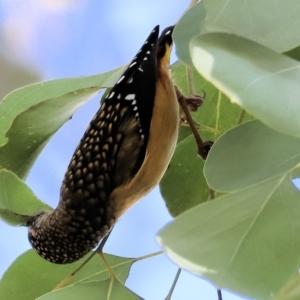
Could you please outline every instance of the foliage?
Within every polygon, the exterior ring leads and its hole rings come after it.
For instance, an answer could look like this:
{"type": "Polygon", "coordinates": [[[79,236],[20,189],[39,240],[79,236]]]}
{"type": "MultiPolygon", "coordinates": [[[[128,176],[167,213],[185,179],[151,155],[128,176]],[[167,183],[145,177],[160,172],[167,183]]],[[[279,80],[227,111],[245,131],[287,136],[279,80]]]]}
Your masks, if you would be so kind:
{"type": "MultiPolygon", "coordinates": [[[[298,25],[300,10],[297,0],[290,0],[288,6],[284,0],[238,1],[203,0],[188,10],[179,21],[174,31],[174,39],[179,60],[172,68],[173,81],[187,94],[193,93],[193,87],[198,94],[206,93],[206,101],[193,117],[203,139],[216,141],[205,163],[197,157],[192,135],[188,127],[184,124],[180,130],[178,144],[169,168],[159,186],[169,211],[176,218],[159,233],[158,240],[169,257],[181,267],[209,279],[220,288],[226,288],[246,297],[258,299],[291,300],[300,298],[299,278],[298,271],[300,263],[300,243],[299,230],[300,194],[291,181],[299,176],[300,156],[299,80],[300,36],[298,25]]],[[[23,182],[37,157],[49,139],[72,115],[89,98],[103,88],[111,87],[120,75],[121,69],[98,75],[73,79],[63,79],[31,85],[14,91],[4,98],[0,104],[0,218],[13,225],[25,224],[29,216],[46,207],[23,182]]],[[[81,298],[87,289],[90,295],[107,295],[109,281],[99,257],[94,257],[95,264],[88,264],[62,289],[52,291],[66,276],[74,271],[83,261],[61,267],[50,264],[38,257],[32,250],[20,256],[5,273],[0,283],[0,297],[4,299],[52,299],[81,298]],[[41,277],[39,270],[46,270],[41,277]]],[[[140,299],[124,287],[131,265],[135,260],[109,256],[109,261],[115,272],[119,274],[112,288],[111,299],[140,299]]]]}

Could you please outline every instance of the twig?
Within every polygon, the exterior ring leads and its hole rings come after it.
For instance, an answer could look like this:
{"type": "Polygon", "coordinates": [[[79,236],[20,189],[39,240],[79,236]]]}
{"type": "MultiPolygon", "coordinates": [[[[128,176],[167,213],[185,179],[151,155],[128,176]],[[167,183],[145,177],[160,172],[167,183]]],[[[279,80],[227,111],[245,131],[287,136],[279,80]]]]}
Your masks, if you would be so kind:
{"type": "Polygon", "coordinates": [[[222,294],[221,289],[219,289],[217,290],[218,296],[218,300],[222,300],[222,294]]]}
{"type": "Polygon", "coordinates": [[[181,272],[181,268],[178,268],[178,270],[175,276],[173,283],[169,292],[165,299],[166,300],[171,300],[172,295],[174,290],[179,277],[181,272]]]}

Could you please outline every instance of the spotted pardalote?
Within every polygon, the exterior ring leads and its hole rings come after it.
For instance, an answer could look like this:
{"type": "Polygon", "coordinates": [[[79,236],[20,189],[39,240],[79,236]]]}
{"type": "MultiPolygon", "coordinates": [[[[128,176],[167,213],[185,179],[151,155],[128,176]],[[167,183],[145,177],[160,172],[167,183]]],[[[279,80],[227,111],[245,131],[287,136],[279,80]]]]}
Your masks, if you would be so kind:
{"type": "Polygon", "coordinates": [[[111,90],[90,123],[74,153],[64,177],[60,192],[60,199],[57,208],[52,211],[44,211],[32,217],[28,223],[29,229],[29,241],[38,254],[49,261],[61,264],[74,262],[82,257],[95,247],[98,243],[111,229],[114,224],[127,210],[148,193],[159,183],[167,168],[175,149],[180,121],[179,116],[179,108],[175,88],[170,76],[169,65],[173,26],[166,28],[159,37],[159,26],[156,26],[127,68],[111,90]]]}

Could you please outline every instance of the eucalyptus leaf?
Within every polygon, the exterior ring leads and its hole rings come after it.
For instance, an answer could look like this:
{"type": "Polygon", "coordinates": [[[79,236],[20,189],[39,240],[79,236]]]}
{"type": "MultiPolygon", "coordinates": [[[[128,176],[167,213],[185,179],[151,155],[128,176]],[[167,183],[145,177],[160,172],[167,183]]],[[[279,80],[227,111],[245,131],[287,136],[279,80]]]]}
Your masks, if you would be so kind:
{"type": "MultiPolygon", "coordinates": [[[[174,217],[186,210],[194,206],[207,200],[209,197],[210,192],[203,174],[203,169],[204,163],[197,155],[197,150],[195,140],[187,123],[180,127],[178,143],[176,150],[169,167],[160,184],[161,192],[170,213],[174,217]],[[180,185],[174,185],[174,182],[180,182],[180,185]]],[[[204,141],[210,140],[215,141],[224,132],[235,126],[239,122],[243,122],[253,117],[247,114],[243,114],[242,109],[236,105],[230,103],[229,99],[208,82],[195,71],[192,71],[194,86],[198,94],[206,94],[204,103],[197,111],[192,113],[193,118],[201,136],[204,141]]],[[[172,77],[175,83],[179,86],[183,93],[188,94],[187,68],[183,64],[178,64],[172,68],[172,77]]]]}
{"type": "MultiPolygon", "coordinates": [[[[76,262],[71,264],[61,265],[54,264],[47,261],[38,256],[34,250],[29,250],[17,258],[5,273],[0,282],[0,298],[8,300],[31,300],[50,292],[61,282],[73,272],[89,257],[90,253],[83,258],[76,262]]],[[[70,281],[66,282],[66,286],[73,286],[77,284],[96,282],[101,286],[100,282],[108,279],[109,275],[106,267],[103,262],[102,258],[96,254],[70,281]]],[[[105,254],[110,265],[119,281],[124,284],[127,278],[134,259],[114,256],[105,254]]],[[[106,283],[103,288],[106,292],[106,283]]],[[[70,297],[64,299],[73,299],[71,295],[70,297]]],[[[96,296],[94,299],[98,299],[96,296]]]]}
{"type": "Polygon", "coordinates": [[[284,53],[283,54],[295,60],[300,61],[300,46],[296,47],[295,48],[288,51],[284,53]]]}
{"type": "Polygon", "coordinates": [[[278,175],[288,173],[300,163],[300,139],[280,133],[271,129],[258,121],[253,121],[241,125],[225,133],[214,145],[210,152],[204,168],[205,175],[209,185],[214,190],[230,192],[240,190],[278,175]]]}
{"type": "Polygon", "coordinates": [[[24,225],[28,220],[31,215],[39,211],[44,210],[52,210],[49,206],[39,200],[25,183],[13,173],[7,170],[0,170],[0,218],[11,225],[24,225]]]}
{"type": "Polygon", "coordinates": [[[191,67],[193,66],[190,56],[189,47],[189,43],[192,38],[201,34],[201,24],[205,21],[206,13],[203,1],[201,1],[186,11],[184,15],[180,19],[176,25],[173,34],[174,43],[176,44],[176,53],[180,60],[191,67]]]}
{"type": "MultiPolygon", "coordinates": [[[[201,136],[204,140],[209,140],[214,141],[222,135],[223,133],[239,124],[252,119],[252,116],[244,112],[240,107],[235,104],[230,103],[229,98],[204,78],[195,70],[191,69],[191,80],[197,94],[202,96],[205,95],[205,99],[203,105],[199,107],[197,112],[192,112],[192,116],[196,123],[200,132],[201,136]]],[[[172,68],[172,78],[175,83],[182,91],[186,96],[190,96],[189,88],[188,75],[187,77],[188,70],[186,66],[182,64],[178,64],[172,68]]]]}
{"type": "Polygon", "coordinates": [[[248,2],[237,0],[222,1],[218,0],[202,0],[185,12],[177,24],[174,31],[174,39],[176,46],[176,51],[179,58],[188,65],[192,66],[187,44],[195,37],[201,34],[222,32],[234,34],[251,40],[266,46],[279,53],[288,51],[300,45],[299,17],[300,11],[298,0],[290,0],[288,5],[286,5],[286,0],[278,0],[275,2],[270,0],[252,1],[248,2]]]}
{"type": "Polygon", "coordinates": [[[119,69],[98,75],[80,78],[62,79],[39,83],[18,89],[6,96],[0,103],[0,146],[0,169],[8,169],[14,172],[22,179],[26,177],[33,163],[48,141],[57,130],[67,121],[68,121],[78,108],[93,96],[97,94],[101,88],[113,85],[122,70],[119,69]]]}
{"type": "Polygon", "coordinates": [[[54,291],[40,297],[36,300],[67,300],[65,299],[80,300],[84,299],[87,300],[104,299],[111,300],[119,300],[123,299],[130,300],[135,300],[142,299],[127,288],[117,280],[115,280],[113,286],[112,291],[110,295],[108,294],[110,282],[109,278],[107,280],[99,282],[98,281],[81,284],[76,285],[63,288],[59,290],[54,291]]]}
{"type": "Polygon", "coordinates": [[[204,25],[207,32],[223,32],[232,33],[250,39],[268,47],[277,52],[283,52],[292,49],[300,44],[299,18],[300,10],[299,4],[297,0],[290,0],[288,6],[286,0],[278,0],[275,2],[271,0],[250,1],[228,0],[230,1],[208,0],[203,0],[204,6],[207,12],[206,21],[204,25]]]}
{"type": "Polygon", "coordinates": [[[158,240],[170,258],[177,263],[180,267],[185,268],[212,281],[220,288],[226,288],[246,297],[258,299],[269,299],[282,288],[291,277],[297,274],[300,261],[300,237],[297,233],[300,229],[300,194],[291,181],[291,174],[285,174],[262,182],[245,189],[216,199],[197,206],[183,213],[159,233],[158,240]]]}
{"type": "Polygon", "coordinates": [[[277,53],[266,47],[241,37],[229,34],[221,33],[206,34],[192,40],[190,47],[192,59],[195,66],[199,73],[212,83],[229,97],[231,101],[237,104],[275,130],[294,136],[300,137],[300,119],[298,113],[300,110],[300,103],[299,99],[300,91],[300,73],[298,72],[300,65],[298,62],[283,55],[277,53]]]}
{"type": "Polygon", "coordinates": [[[271,299],[273,300],[299,300],[300,298],[300,275],[298,274],[297,274],[288,281],[288,282],[275,297],[271,299]]]}
{"type": "Polygon", "coordinates": [[[101,74],[83,77],[58,79],[33,84],[22,87],[15,90],[2,99],[0,103],[0,146],[4,145],[7,141],[4,134],[7,132],[16,116],[30,108],[32,106],[44,101],[54,98],[58,98],[68,94],[73,93],[76,95],[77,91],[85,89],[96,88],[100,89],[104,87],[112,87],[118,78],[125,69],[121,68],[114,70],[101,74]]]}
{"type": "Polygon", "coordinates": [[[174,217],[190,208],[208,200],[209,195],[209,188],[203,174],[204,161],[197,155],[196,149],[196,145],[194,140],[194,136],[190,135],[178,144],[169,167],[160,183],[160,190],[165,201],[170,214],[174,217]],[[175,184],[176,182],[180,182],[180,184],[175,184]]]}

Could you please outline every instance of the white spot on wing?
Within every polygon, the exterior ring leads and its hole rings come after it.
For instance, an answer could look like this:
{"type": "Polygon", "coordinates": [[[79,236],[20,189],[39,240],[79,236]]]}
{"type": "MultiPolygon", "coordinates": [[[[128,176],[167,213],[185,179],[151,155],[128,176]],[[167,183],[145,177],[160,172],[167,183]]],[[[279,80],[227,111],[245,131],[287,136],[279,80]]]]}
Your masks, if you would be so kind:
{"type": "Polygon", "coordinates": [[[121,77],[117,82],[117,84],[121,82],[125,77],[124,75],[122,76],[121,77]]]}
{"type": "Polygon", "coordinates": [[[128,67],[130,68],[136,64],[136,62],[134,62],[128,67]]]}
{"type": "Polygon", "coordinates": [[[115,93],[113,92],[109,95],[108,99],[112,98],[113,97],[115,93]]]}
{"type": "Polygon", "coordinates": [[[139,71],[142,72],[143,72],[143,69],[142,68],[138,68],[139,71]]]}
{"type": "Polygon", "coordinates": [[[132,77],[126,82],[128,83],[132,83],[133,81],[133,77],[132,77]]]}
{"type": "Polygon", "coordinates": [[[117,99],[121,99],[121,94],[119,93],[117,97],[117,99]]]}
{"type": "Polygon", "coordinates": [[[135,94],[128,94],[125,98],[125,100],[134,100],[135,98],[135,94]]]}
{"type": "Polygon", "coordinates": [[[164,34],[166,35],[170,34],[171,30],[169,30],[164,34]]]}

